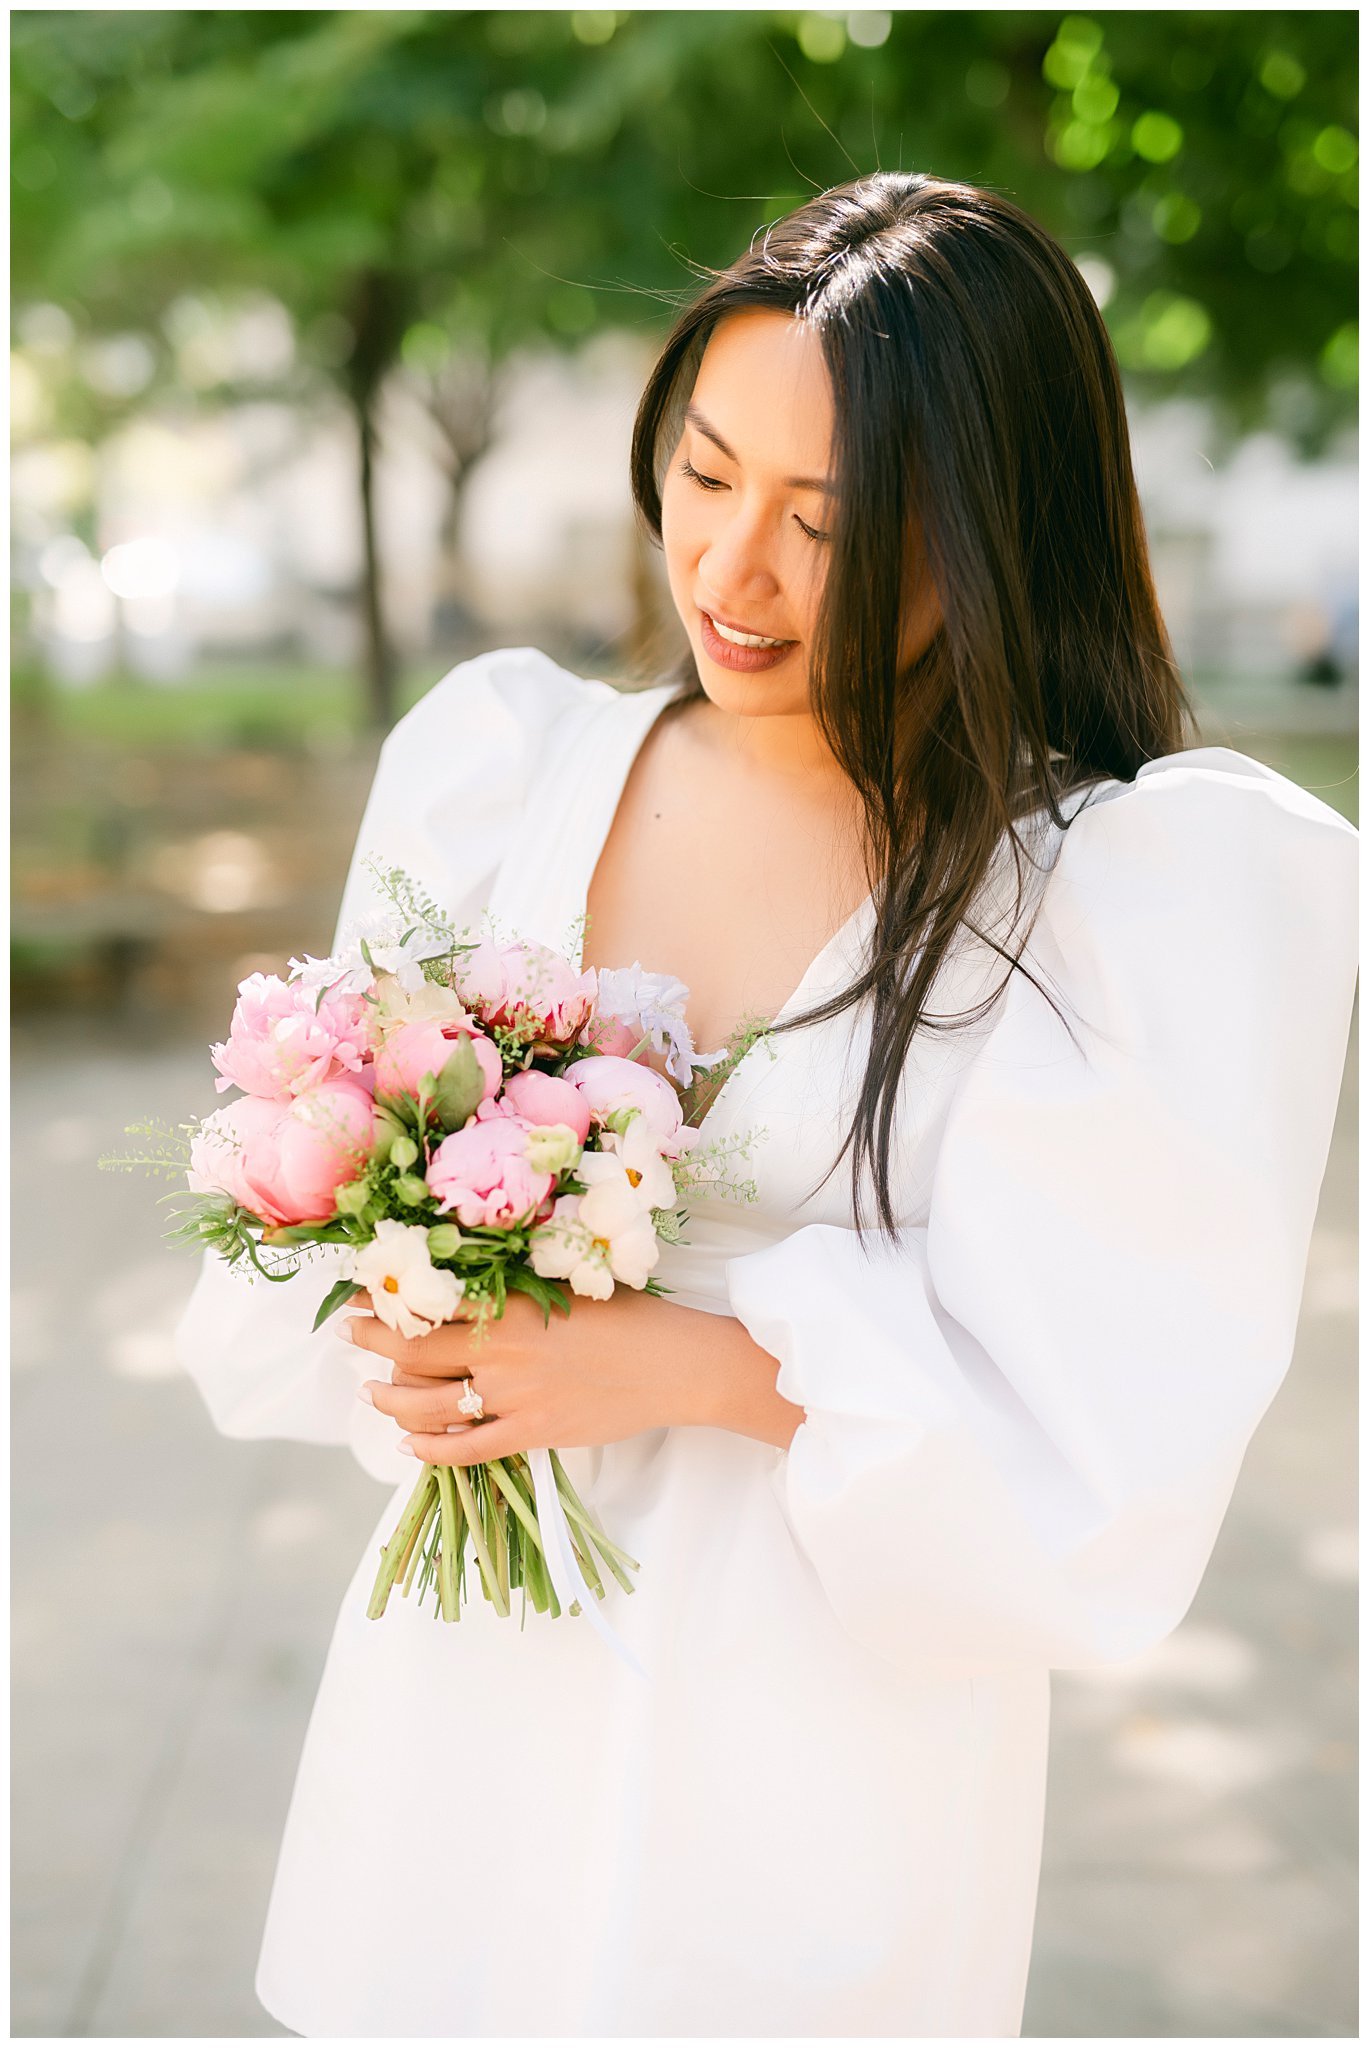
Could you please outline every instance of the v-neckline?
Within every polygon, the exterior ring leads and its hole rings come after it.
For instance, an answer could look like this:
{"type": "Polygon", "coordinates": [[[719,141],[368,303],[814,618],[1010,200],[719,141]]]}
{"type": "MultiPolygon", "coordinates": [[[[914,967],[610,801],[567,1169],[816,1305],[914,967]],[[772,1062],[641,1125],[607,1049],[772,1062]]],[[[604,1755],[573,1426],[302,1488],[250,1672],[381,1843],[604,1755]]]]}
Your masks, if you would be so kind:
{"type": "MultiPolygon", "coordinates": [[[[679,685],[661,685],[646,691],[626,693],[638,716],[624,720],[623,734],[600,786],[600,800],[591,831],[587,832],[576,880],[576,904],[580,933],[577,966],[583,966],[584,925],[588,918],[588,898],[598,866],[614,827],[630,774],[661,714],[680,697],[679,685]],[[659,700],[648,704],[644,718],[639,706],[653,697],[659,700]]],[[[771,1030],[800,1008],[827,962],[874,909],[874,894],[868,894],[810,961],[796,985],[728,1074],[695,1128],[702,1132],[771,1030]]],[[[598,739],[592,724],[585,737],[598,739]]],[[[695,1047],[696,1051],[716,1049],[695,1047]]]]}

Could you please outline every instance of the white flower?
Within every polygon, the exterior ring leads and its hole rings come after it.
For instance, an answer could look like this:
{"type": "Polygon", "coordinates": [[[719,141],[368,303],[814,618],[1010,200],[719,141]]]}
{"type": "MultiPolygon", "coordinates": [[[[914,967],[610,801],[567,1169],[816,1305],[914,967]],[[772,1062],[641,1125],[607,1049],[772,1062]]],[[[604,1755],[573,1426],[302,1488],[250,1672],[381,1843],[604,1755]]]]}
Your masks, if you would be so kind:
{"type": "Polygon", "coordinates": [[[649,1210],[645,1208],[621,1168],[613,1176],[600,1179],[583,1196],[565,1195],[556,1200],[552,1217],[530,1234],[530,1256],[534,1271],[547,1278],[568,1279],[573,1293],[588,1298],[609,1299],[617,1280],[640,1290],[658,1261],[659,1247],[649,1210]]]}
{"type": "Polygon", "coordinates": [[[353,1255],[349,1275],[369,1291],[377,1317],[408,1340],[427,1335],[433,1328],[453,1318],[466,1288],[463,1280],[447,1270],[433,1266],[426,1229],[386,1219],[376,1223],[374,1240],[353,1255]]]}
{"type": "Polygon", "coordinates": [[[455,988],[424,978],[420,987],[411,991],[394,975],[383,973],[375,981],[374,993],[377,999],[376,1021],[382,1036],[409,1024],[433,1021],[441,1023],[467,1020],[470,1015],[455,988]]]}
{"type": "Polygon", "coordinates": [[[602,1152],[584,1154],[576,1176],[588,1184],[615,1171],[624,1172],[645,1208],[673,1209],[677,1200],[675,1180],[657,1134],[646,1116],[639,1114],[632,1117],[622,1135],[608,1128],[601,1132],[602,1152]]]}
{"type": "Polygon", "coordinates": [[[357,995],[369,992],[373,976],[360,951],[359,945],[355,945],[323,960],[306,955],[303,960],[291,958],[289,979],[298,983],[308,992],[327,992],[357,995]]]}
{"type": "Polygon", "coordinates": [[[369,992],[378,975],[390,975],[409,995],[421,990],[426,980],[420,963],[448,951],[448,941],[422,929],[411,930],[406,938],[400,921],[392,919],[371,933],[356,933],[323,961],[306,955],[303,960],[290,959],[290,977],[309,991],[327,989],[335,993],[359,995],[369,992]]]}
{"type": "Polygon", "coordinates": [[[392,975],[406,992],[413,994],[421,990],[427,980],[421,968],[424,960],[445,954],[449,948],[449,941],[417,929],[406,939],[396,926],[393,932],[383,932],[367,941],[372,962],[377,972],[392,975]]]}
{"type": "Polygon", "coordinates": [[[666,1070],[681,1086],[690,1084],[693,1067],[711,1067],[726,1055],[727,1047],[708,1055],[696,1055],[684,1013],[689,993],[688,986],[674,976],[645,971],[637,961],[628,969],[598,969],[596,1013],[614,1019],[633,1032],[638,1040],[646,1035],[655,1051],[664,1051],[669,1041],[666,1070]]]}

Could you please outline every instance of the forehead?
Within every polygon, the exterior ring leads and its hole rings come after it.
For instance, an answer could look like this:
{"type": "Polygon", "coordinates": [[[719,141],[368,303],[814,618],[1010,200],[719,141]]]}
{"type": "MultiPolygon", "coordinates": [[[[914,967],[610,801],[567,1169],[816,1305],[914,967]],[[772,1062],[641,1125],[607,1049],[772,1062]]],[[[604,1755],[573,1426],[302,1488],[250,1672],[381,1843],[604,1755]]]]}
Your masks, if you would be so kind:
{"type": "Polygon", "coordinates": [[[828,471],[833,421],[832,390],[819,338],[811,324],[783,312],[752,307],[725,316],[711,332],[690,397],[749,470],[822,475],[828,471]]]}

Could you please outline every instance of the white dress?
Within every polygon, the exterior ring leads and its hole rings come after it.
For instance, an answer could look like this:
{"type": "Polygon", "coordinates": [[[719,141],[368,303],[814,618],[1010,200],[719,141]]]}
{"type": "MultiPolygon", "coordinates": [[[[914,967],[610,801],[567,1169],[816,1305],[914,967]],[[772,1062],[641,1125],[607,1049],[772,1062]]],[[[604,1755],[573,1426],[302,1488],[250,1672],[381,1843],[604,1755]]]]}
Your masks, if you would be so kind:
{"type": "MultiPolygon", "coordinates": [[[[280,2023],[307,2036],[1011,2036],[1019,2034],[1040,1866],[1051,1667],[1085,1668],[1142,1653],[1181,1622],[1204,1571],[1246,1448],[1288,1365],[1348,1035],[1355,975],[1357,834],[1324,804],[1251,758],[1218,746],[1165,758],[1069,799],[1070,830],[1044,825],[1040,909],[1027,960],[1065,1004],[1087,1058],[1020,972],[981,1025],[914,1039],[894,1167],[901,1240],[864,1258],[851,1223],[848,1156],[815,1200],[802,1202],[846,1129],[868,1039],[868,1007],[749,1053],[708,1112],[706,1136],[765,1127],[752,1152],[758,1202],[692,1198],[688,1246],[664,1247],[657,1275],[688,1308],[735,1316],[776,1360],[779,1391],[806,1411],[788,1452],[719,1428],[661,1428],[566,1460],[589,1505],[642,1566],[631,1598],[609,1580],[606,1614],[650,1675],[644,1682],[581,1617],[501,1619],[477,1596],[454,1627],[396,1596],[379,1623],[365,1618],[378,1552],[415,1480],[394,1423],[354,1398],[376,1361],[309,1327],[325,1281],[247,1286],[209,1259],[179,1331],[180,1356],[225,1434],[338,1443],[392,1486],[341,1606],[299,1767],[265,1926],[256,1990],[280,2023]]],[[[399,723],[384,747],[341,917],[367,915],[366,851],[408,867],[465,923],[489,907],[512,930],[565,946],[638,748],[674,686],[627,695],[517,648],[461,664],[399,723]]],[[[811,965],[784,1015],[848,981],[873,916],[868,900],[811,965]]],[[[1002,977],[1000,957],[967,941],[938,984],[934,1010],[960,1012],[1002,977]]]]}

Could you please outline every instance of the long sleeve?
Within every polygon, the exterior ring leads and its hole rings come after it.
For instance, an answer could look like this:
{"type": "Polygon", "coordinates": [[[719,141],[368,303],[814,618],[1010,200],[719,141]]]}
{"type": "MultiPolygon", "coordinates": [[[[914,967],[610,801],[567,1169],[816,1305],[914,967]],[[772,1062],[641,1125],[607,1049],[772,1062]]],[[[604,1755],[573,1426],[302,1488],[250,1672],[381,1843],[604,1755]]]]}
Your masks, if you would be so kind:
{"type": "Polygon", "coordinates": [[[1248,1443],[1289,1365],[1346,1048],[1355,985],[1357,836],[1334,812],[1275,773],[1224,748],[1157,760],[1083,809],[1064,835],[1025,957],[1074,1022],[1078,1050],[1042,994],[1018,972],[954,1083],[922,1221],[865,1256],[854,1231],[816,1224],[728,1263],[731,1310],[778,1363],[777,1390],[806,1414],[771,1481],[790,1531],[847,1630],[873,1653],[906,1670],[927,1658],[1080,1667],[1124,1659],[1155,1645],[1183,1619],[1206,1567],[1248,1443]]]}
{"type": "MultiPolygon", "coordinates": [[[[534,649],[509,649],[461,663],[398,722],[384,742],[344,887],[335,942],[373,924],[390,908],[376,890],[368,861],[403,867],[460,925],[477,919],[516,825],[541,750],[556,743],[559,721],[608,695],[611,686],[573,676],[534,649]]],[[[313,1333],[313,1317],[336,1275],[342,1253],[323,1248],[293,1280],[279,1285],[230,1271],[215,1254],[204,1254],[197,1283],[175,1334],[178,1360],[197,1385],[218,1430],[233,1438],[281,1437],[349,1447],[367,1472],[386,1482],[398,1482],[413,1468],[398,1452],[394,1422],[355,1398],[360,1382],[375,1375],[373,1359],[342,1342],[328,1325],[313,1333]]]]}

